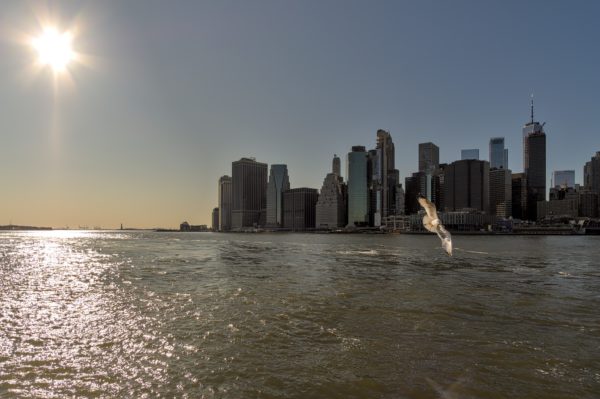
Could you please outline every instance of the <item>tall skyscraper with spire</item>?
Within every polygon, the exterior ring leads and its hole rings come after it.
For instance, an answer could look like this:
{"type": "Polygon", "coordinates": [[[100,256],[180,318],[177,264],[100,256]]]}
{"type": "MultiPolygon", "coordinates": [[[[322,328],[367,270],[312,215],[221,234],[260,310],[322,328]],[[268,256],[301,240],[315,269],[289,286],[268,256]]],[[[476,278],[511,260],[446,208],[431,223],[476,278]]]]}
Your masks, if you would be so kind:
{"type": "Polygon", "coordinates": [[[527,194],[526,217],[530,220],[536,220],[537,216],[537,202],[546,200],[546,135],[543,128],[545,126],[534,120],[534,104],[532,95],[531,102],[531,119],[523,128],[523,163],[527,186],[527,194]]]}

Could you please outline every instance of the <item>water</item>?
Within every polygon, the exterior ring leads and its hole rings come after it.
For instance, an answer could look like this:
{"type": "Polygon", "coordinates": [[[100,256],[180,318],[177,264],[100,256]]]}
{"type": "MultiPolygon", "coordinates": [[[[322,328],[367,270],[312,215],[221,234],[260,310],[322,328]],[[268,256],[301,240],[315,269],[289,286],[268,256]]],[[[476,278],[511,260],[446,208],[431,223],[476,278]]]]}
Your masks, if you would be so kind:
{"type": "Polygon", "coordinates": [[[6,232],[0,233],[0,397],[150,397],[263,398],[499,398],[522,397],[555,398],[591,398],[600,396],[600,256],[599,237],[455,237],[455,257],[446,257],[436,236],[380,235],[244,234],[116,232],[6,232]]]}

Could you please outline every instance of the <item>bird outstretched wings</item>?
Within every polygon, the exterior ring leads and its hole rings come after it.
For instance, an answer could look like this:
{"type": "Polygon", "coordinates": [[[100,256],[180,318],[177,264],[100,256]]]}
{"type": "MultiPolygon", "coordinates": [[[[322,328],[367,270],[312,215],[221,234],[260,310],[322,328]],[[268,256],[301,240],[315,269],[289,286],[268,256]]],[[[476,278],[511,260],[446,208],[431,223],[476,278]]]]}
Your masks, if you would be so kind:
{"type": "Polygon", "coordinates": [[[441,240],[443,249],[448,253],[448,255],[452,256],[452,240],[451,235],[444,227],[438,217],[435,205],[426,198],[422,196],[419,196],[418,199],[419,204],[423,207],[427,214],[423,218],[423,225],[428,231],[433,232],[437,234],[441,240]]]}

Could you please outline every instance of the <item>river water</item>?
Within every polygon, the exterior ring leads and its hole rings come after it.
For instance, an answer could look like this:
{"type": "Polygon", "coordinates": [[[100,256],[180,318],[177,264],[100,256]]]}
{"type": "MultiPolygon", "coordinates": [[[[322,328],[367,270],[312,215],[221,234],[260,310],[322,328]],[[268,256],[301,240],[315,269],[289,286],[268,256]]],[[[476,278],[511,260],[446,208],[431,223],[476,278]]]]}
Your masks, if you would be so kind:
{"type": "Polygon", "coordinates": [[[80,397],[333,398],[600,398],[600,237],[455,236],[455,257],[445,256],[435,235],[242,234],[50,231],[46,232],[0,232],[0,396],[29,398],[80,397]]]}

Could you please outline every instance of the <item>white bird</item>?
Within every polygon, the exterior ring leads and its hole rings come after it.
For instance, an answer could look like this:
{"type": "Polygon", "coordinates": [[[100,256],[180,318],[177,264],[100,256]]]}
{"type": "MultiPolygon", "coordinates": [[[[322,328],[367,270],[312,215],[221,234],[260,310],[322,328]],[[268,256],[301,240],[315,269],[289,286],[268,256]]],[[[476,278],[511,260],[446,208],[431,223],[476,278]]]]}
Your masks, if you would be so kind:
{"type": "Polygon", "coordinates": [[[418,199],[419,204],[423,207],[427,214],[423,218],[423,225],[428,231],[436,233],[440,237],[442,244],[443,249],[447,252],[449,256],[452,256],[452,241],[451,234],[445,229],[437,215],[436,209],[435,205],[426,198],[422,196],[419,196],[418,199]]]}

